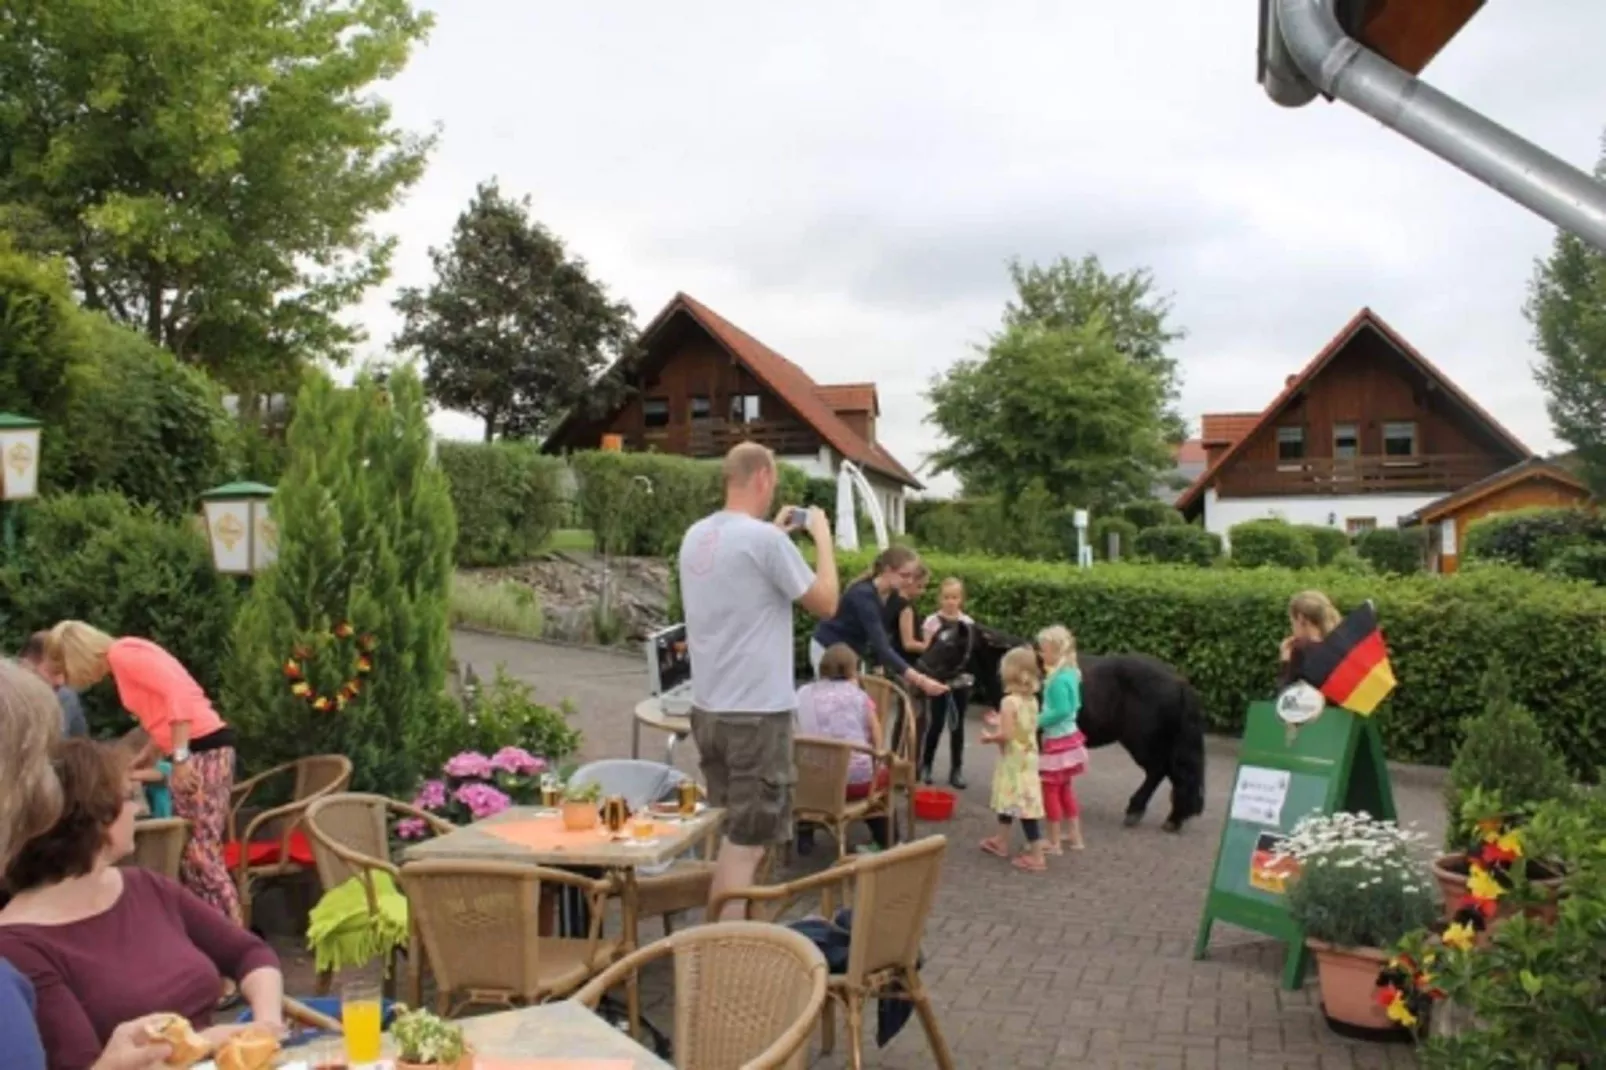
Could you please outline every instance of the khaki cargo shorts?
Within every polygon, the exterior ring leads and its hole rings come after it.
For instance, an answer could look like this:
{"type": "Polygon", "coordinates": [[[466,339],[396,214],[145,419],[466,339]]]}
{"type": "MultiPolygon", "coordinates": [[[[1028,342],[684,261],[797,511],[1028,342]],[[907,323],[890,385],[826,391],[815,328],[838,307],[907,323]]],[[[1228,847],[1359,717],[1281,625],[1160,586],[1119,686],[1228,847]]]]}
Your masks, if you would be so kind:
{"type": "Polygon", "coordinates": [[[701,770],[706,781],[710,805],[726,809],[725,837],[738,846],[761,847],[785,842],[792,837],[792,786],[795,781],[793,758],[793,715],[789,712],[754,714],[716,713],[693,708],[690,715],[692,734],[699,750],[701,770]]]}

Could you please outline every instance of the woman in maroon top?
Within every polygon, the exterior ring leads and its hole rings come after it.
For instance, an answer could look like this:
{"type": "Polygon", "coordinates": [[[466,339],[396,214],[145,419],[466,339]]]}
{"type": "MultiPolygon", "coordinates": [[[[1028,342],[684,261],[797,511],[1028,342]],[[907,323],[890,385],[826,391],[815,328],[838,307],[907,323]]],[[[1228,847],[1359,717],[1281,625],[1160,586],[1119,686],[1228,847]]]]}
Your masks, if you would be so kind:
{"type": "MultiPolygon", "coordinates": [[[[133,850],[135,784],[129,780],[118,756],[110,748],[82,739],[61,742],[55,757],[66,805],[53,829],[26,844],[5,873],[15,897],[0,913],[0,955],[30,980],[36,993],[38,1024],[50,1070],[81,1070],[92,1067],[117,1024],[157,1012],[178,1012],[203,1031],[210,1025],[223,975],[236,980],[257,1022],[282,1029],[282,979],[276,954],[261,940],[176,883],[145,870],[115,866],[133,850]]],[[[221,1026],[209,1032],[213,1040],[238,1027],[221,1026]]]]}

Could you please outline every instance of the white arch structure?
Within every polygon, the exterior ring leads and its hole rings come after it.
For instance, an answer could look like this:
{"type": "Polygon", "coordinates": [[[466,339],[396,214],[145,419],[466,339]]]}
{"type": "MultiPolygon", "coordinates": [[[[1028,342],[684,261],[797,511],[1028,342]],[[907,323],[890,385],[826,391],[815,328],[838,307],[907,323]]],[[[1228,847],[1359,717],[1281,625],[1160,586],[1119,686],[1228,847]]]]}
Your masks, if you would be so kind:
{"type": "Polygon", "coordinates": [[[854,495],[855,489],[872,521],[879,550],[886,550],[890,544],[885,514],[871,484],[857,466],[844,459],[840,463],[837,480],[836,543],[838,548],[847,551],[857,551],[859,544],[854,495]]]}

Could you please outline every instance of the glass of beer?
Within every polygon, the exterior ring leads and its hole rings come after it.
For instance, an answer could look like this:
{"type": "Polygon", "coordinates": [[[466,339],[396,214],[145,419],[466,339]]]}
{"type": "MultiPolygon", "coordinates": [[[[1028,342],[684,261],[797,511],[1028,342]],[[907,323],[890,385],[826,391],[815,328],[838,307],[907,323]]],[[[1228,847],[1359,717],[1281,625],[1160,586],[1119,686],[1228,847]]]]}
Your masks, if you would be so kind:
{"type": "Polygon", "coordinates": [[[543,777],[540,787],[541,806],[548,809],[558,809],[561,802],[561,785],[556,776],[549,774],[543,777]]]}
{"type": "Polygon", "coordinates": [[[697,809],[699,791],[696,782],[688,778],[680,782],[678,786],[678,809],[680,816],[687,818],[695,816],[697,809]]]}
{"type": "Polygon", "coordinates": [[[631,833],[634,839],[640,841],[653,839],[656,832],[656,826],[653,818],[649,810],[644,808],[633,816],[631,823],[631,833]]]}
{"type": "Polygon", "coordinates": [[[623,796],[612,796],[607,799],[603,808],[603,818],[610,833],[617,834],[621,832],[628,818],[628,808],[623,796]]]}
{"type": "Polygon", "coordinates": [[[354,982],[341,987],[341,1015],[345,1041],[346,1062],[353,1065],[376,1064],[381,1058],[382,1019],[380,986],[374,982],[354,982]]]}

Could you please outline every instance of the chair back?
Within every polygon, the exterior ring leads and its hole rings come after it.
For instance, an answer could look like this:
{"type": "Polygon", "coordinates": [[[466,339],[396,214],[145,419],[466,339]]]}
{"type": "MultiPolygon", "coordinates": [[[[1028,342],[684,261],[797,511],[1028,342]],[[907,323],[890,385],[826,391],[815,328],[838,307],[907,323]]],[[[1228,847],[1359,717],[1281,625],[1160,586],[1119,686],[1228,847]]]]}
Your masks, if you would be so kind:
{"type": "Polygon", "coordinates": [[[604,796],[622,796],[632,811],[637,810],[668,797],[688,776],[664,763],[641,759],[605,759],[589,763],[579,768],[571,775],[569,783],[576,787],[594,783],[599,785],[604,796]]]}
{"type": "Polygon", "coordinates": [[[386,868],[390,866],[390,845],[388,827],[388,799],[383,796],[360,793],[338,793],[315,799],[308,808],[304,820],[321,886],[325,889],[335,888],[354,876],[361,876],[369,867],[356,864],[336,851],[335,846],[386,868]]]}
{"type": "Polygon", "coordinates": [[[295,761],[294,785],[292,801],[302,802],[321,796],[344,791],[349,786],[353,773],[353,764],[349,758],[343,755],[312,755],[295,761]]]}
{"type": "Polygon", "coordinates": [[[843,741],[821,737],[798,736],[794,738],[793,746],[796,781],[793,787],[793,812],[800,817],[816,815],[839,818],[846,810],[846,793],[853,749],[843,741]]]}
{"type": "Polygon", "coordinates": [[[415,919],[443,1006],[454,996],[468,1003],[514,1005],[533,999],[538,990],[541,869],[516,863],[445,861],[408,862],[401,871],[410,904],[411,918],[415,919]]]}
{"type": "Polygon", "coordinates": [[[151,870],[177,882],[184,851],[190,834],[189,822],[181,818],[142,819],[134,823],[134,850],[121,864],[151,870]]]}
{"type": "Polygon", "coordinates": [[[946,836],[933,835],[872,855],[860,856],[853,862],[853,917],[846,981],[851,985],[861,984],[869,973],[895,966],[916,967],[921,941],[934,898],[947,846],[946,836]]]}
{"type": "Polygon", "coordinates": [[[785,927],[753,922],[724,922],[700,926],[674,934],[675,1006],[675,1056],[677,1066],[699,1070],[801,1070],[807,1053],[807,1038],[825,1003],[828,969],[822,953],[810,940],[785,927]]]}
{"type": "Polygon", "coordinates": [[[883,733],[886,748],[899,762],[914,763],[919,747],[919,727],[915,704],[908,691],[897,682],[881,676],[865,675],[860,678],[860,685],[872,698],[883,733]]]}

